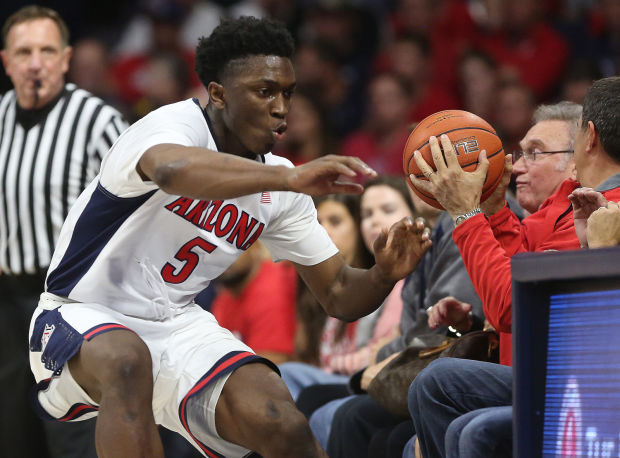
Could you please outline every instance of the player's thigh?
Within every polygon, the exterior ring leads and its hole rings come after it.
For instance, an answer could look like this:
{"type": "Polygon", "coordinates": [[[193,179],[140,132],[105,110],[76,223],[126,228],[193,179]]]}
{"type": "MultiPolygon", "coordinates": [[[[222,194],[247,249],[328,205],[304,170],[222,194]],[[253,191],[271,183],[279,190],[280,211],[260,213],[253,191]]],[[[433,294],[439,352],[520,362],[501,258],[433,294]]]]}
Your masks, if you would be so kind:
{"type": "Polygon", "coordinates": [[[217,430],[221,437],[229,441],[243,444],[248,448],[256,450],[255,446],[276,432],[286,435],[287,431],[308,428],[306,420],[296,407],[288,390],[279,375],[266,365],[261,363],[245,364],[233,372],[225,384],[217,404],[215,416],[217,430]]]}

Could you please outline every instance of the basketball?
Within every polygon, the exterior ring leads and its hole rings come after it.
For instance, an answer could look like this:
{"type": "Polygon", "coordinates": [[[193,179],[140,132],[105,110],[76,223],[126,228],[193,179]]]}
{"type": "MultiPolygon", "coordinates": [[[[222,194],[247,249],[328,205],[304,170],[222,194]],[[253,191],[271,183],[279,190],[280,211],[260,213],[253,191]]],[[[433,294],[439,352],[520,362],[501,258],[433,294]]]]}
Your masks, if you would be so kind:
{"type": "Polygon", "coordinates": [[[470,172],[476,170],[478,163],[478,155],[482,150],[486,150],[489,166],[481,197],[481,202],[485,201],[499,185],[504,172],[504,152],[501,141],[496,132],[490,124],[475,114],[461,110],[446,110],[432,114],[421,121],[410,134],[403,152],[403,166],[407,182],[411,188],[422,200],[439,209],[444,209],[433,195],[421,189],[416,188],[409,178],[410,173],[419,179],[427,180],[418,167],[414,157],[414,151],[418,150],[429,166],[436,170],[432,156],[429,141],[429,136],[436,136],[439,142],[441,134],[446,134],[449,138],[453,145],[460,165],[463,170],[470,172]]]}

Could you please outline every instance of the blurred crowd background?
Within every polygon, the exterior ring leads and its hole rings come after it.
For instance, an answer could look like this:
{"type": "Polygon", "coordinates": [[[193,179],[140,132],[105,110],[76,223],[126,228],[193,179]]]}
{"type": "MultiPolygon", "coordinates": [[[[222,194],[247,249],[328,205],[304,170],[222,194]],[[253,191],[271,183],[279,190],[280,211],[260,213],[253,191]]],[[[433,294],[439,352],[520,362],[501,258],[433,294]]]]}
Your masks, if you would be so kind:
{"type": "MultiPolygon", "coordinates": [[[[68,79],[108,101],[133,122],[159,106],[193,96],[206,103],[205,93],[193,71],[193,53],[199,37],[210,33],[221,18],[248,15],[275,18],[287,24],[297,41],[296,68],[299,89],[290,114],[288,134],[276,152],[299,164],[329,152],[360,156],[381,173],[401,173],[401,152],[412,125],[437,110],[460,108],[476,113],[491,123],[501,136],[507,153],[512,151],[529,127],[536,104],[567,99],[581,104],[585,91],[595,78],[620,74],[620,0],[175,0],[104,1],[58,0],[41,3],[57,10],[69,24],[74,51],[68,79]]],[[[18,1],[2,2],[0,9],[3,18],[27,3],[18,1]]],[[[2,72],[1,93],[10,88],[10,82],[2,72]]]]}

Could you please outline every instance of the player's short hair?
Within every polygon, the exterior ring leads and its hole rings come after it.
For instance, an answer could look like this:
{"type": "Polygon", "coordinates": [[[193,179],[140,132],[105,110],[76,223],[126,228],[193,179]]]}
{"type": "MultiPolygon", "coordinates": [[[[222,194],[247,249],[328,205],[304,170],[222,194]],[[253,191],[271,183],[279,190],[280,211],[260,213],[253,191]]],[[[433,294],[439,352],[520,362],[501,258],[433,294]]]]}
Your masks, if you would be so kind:
{"type": "Polygon", "coordinates": [[[210,36],[200,38],[196,51],[196,57],[195,70],[200,80],[206,88],[211,81],[220,83],[232,60],[258,55],[286,57],[292,59],[294,51],[294,42],[292,36],[283,24],[270,19],[259,19],[248,16],[243,16],[236,19],[223,21],[213,31],[210,36]]]}
{"type": "Polygon", "coordinates": [[[2,34],[4,47],[6,48],[8,36],[12,27],[18,24],[38,19],[48,18],[55,22],[60,32],[62,45],[65,48],[69,43],[69,30],[65,22],[59,14],[55,10],[37,5],[29,5],[20,9],[11,15],[5,22],[2,29],[2,34]]]}
{"type": "Polygon", "coordinates": [[[582,113],[582,106],[576,103],[568,101],[563,101],[555,104],[543,105],[539,105],[536,109],[533,115],[533,119],[535,123],[553,120],[564,121],[568,124],[570,137],[570,147],[574,146],[574,140],[578,127],[578,123],[582,113]]]}
{"type": "Polygon", "coordinates": [[[620,76],[615,76],[596,80],[587,92],[583,102],[582,129],[586,129],[588,122],[592,121],[599,136],[604,149],[609,156],[620,164],[620,119],[620,76]]]}

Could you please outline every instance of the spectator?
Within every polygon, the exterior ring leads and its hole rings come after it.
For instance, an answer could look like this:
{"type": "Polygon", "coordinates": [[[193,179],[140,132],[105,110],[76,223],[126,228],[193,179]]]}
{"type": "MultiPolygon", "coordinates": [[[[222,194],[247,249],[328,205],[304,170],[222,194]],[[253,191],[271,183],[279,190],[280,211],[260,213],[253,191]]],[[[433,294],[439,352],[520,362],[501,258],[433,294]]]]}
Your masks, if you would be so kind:
{"type": "MultiPolygon", "coordinates": [[[[373,348],[384,338],[393,336],[402,306],[399,294],[403,283],[398,283],[378,310],[358,321],[356,327],[353,347],[337,353],[325,354],[321,368],[302,366],[293,363],[285,364],[280,367],[282,376],[295,400],[305,387],[317,384],[345,384],[350,374],[367,365],[373,354],[373,348]],[[341,375],[334,378],[332,374],[341,375]]],[[[369,251],[373,253],[373,243],[386,227],[390,227],[394,221],[404,217],[413,217],[413,206],[403,180],[385,176],[377,178],[368,182],[361,197],[360,208],[360,228],[364,244],[369,251]]],[[[343,391],[337,390],[338,395],[343,391]]]]}
{"type": "Polygon", "coordinates": [[[336,152],[335,141],[330,131],[323,112],[314,100],[307,94],[297,91],[287,120],[288,128],[282,141],[276,145],[275,152],[292,161],[295,165],[299,165],[322,156],[336,152]]]}
{"type": "MultiPolygon", "coordinates": [[[[433,193],[457,221],[454,237],[477,291],[482,298],[486,316],[499,331],[506,333],[510,331],[511,309],[510,256],[517,252],[577,248],[579,244],[575,231],[573,213],[567,203],[569,193],[578,187],[578,182],[568,180],[531,216],[525,219],[522,227],[510,221],[510,212],[503,207],[499,212],[494,198],[485,210],[490,220],[470,211],[478,206],[476,190],[480,189],[486,168],[483,164],[476,172],[456,178],[452,175],[449,183],[460,183],[461,190],[445,181],[445,167],[441,167],[426,190],[433,193]],[[463,197],[465,191],[473,199],[455,205],[454,192],[463,197]],[[479,258],[480,249],[486,253],[483,259],[479,258]]],[[[434,362],[416,378],[410,388],[409,405],[423,456],[457,456],[468,453],[484,456],[506,456],[511,453],[512,421],[512,373],[510,367],[469,361],[445,359],[434,362]],[[450,400],[439,393],[451,392],[450,400]]],[[[617,129],[620,106],[620,77],[598,80],[587,93],[574,142],[574,157],[578,180],[584,186],[596,188],[608,198],[620,198],[620,142],[617,129]]],[[[500,345],[504,363],[511,361],[505,351],[509,340],[504,339],[500,345]]],[[[583,209],[573,201],[575,222],[583,209]]],[[[453,152],[445,142],[444,151],[450,164],[453,152]]],[[[532,152],[532,159],[547,149],[532,152]]],[[[548,140],[553,141],[557,133],[552,131],[548,140]]],[[[433,140],[430,146],[437,149],[437,143],[433,140]]]]}
{"type": "Polygon", "coordinates": [[[45,272],[49,265],[64,219],[80,193],[98,172],[102,159],[112,144],[127,126],[119,112],[100,99],[73,84],[65,84],[65,75],[68,69],[72,51],[66,24],[56,11],[33,5],[17,10],[6,20],[2,31],[4,47],[1,54],[4,67],[15,87],[0,98],[0,119],[4,120],[0,138],[0,258],[1,322],[5,323],[0,361],[1,424],[0,437],[3,455],[10,457],[43,456],[47,454],[46,440],[32,440],[46,436],[42,429],[45,425],[50,454],[55,457],[94,457],[94,421],[83,423],[42,423],[34,416],[28,400],[29,392],[33,385],[25,346],[30,318],[44,288],[45,272]]]}
{"type": "Polygon", "coordinates": [[[496,130],[502,142],[505,151],[510,152],[519,148],[519,142],[523,137],[529,128],[535,107],[535,100],[530,90],[524,85],[517,83],[507,83],[499,87],[495,95],[494,112],[492,118],[492,124],[496,130]]]}
{"type": "Polygon", "coordinates": [[[461,101],[462,106],[464,110],[471,112],[494,124],[495,108],[497,101],[497,93],[499,85],[499,77],[496,63],[490,55],[481,51],[472,49],[464,53],[459,62],[458,71],[459,83],[458,83],[461,101]]]}
{"type": "Polygon", "coordinates": [[[259,355],[270,360],[275,364],[279,364],[291,358],[294,350],[295,318],[295,302],[297,290],[297,277],[293,266],[287,262],[275,263],[269,259],[269,253],[261,242],[257,242],[244,253],[217,278],[217,295],[212,305],[211,311],[220,325],[231,331],[259,355]]]}
{"type": "MultiPolygon", "coordinates": [[[[300,283],[297,307],[296,351],[299,361],[320,367],[326,367],[331,355],[346,352],[354,351],[356,322],[347,323],[332,317],[328,317],[309,290],[300,283]]],[[[359,196],[345,195],[330,195],[314,199],[319,223],[324,227],[346,261],[356,268],[368,268],[373,264],[372,256],[363,243],[359,225],[359,196]]],[[[330,381],[341,382],[343,377],[334,373],[330,381]]],[[[307,366],[298,366],[297,376],[307,366]]],[[[293,398],[297,397],[297,390],[292,389],[293,398]]],[[[312,382],[302,382],[306,385],[312,382]]]]}
{"type": "Polygon", "coordinates": [[[403,163],[403,150],[410,132],[408,119],[411,103],[411,93],[409,84],[402,78],[390,73],[383,73],[373,77],[368,88],[368,96],[369,102],[363,128],[348,135],[344,140],[341,147],[341,153],[345,155],[355,155],[359,157],[380,173],[397,175],[402,173],[403,163]]]}
{"type": "Polygon", "coordinates": [[[561,78],[566,65],[569,54],[567,45],[562,36],[542,20],[541,2],[534,0],[524,0],[516,2],[489,0],[482,0],[482,4],[487,10],[497,13],[487,15],[491,20],[479,24],[474,45],[491,54],[498,64],[504,79],[523,83],[533,92],[537,100],[544,100],[553,95],[556,84],[561,78]]]}

